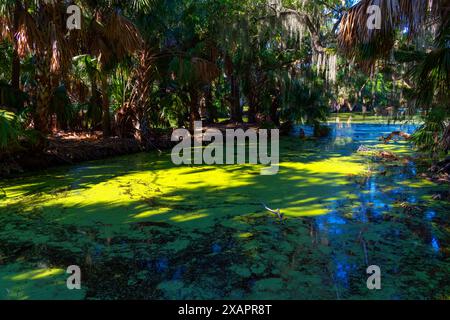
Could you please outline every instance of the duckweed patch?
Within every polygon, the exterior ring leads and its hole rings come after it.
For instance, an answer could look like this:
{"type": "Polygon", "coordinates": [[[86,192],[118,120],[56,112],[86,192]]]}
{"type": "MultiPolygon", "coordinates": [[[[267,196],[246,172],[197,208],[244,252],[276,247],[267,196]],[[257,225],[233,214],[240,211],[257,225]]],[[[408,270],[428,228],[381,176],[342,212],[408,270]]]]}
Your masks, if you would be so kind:
{"type": "Polygon", "coordinates": [[[414,154],[404,141],[389,145],[379,144],[378,137],[395,129],[395,125],[354,124],[349,127],[333,126],[333,136],[328,139],[304,141],[291,137],[282,139],[280,173],[275,176],[260,176],[258,166],[200,166],[178,167],[173,165],[168,154],[139,154],[60,168],[1,182],[0,207],[0,299],[320,299],[440,299],[450,296],[449,230],[448,202],[432,200],[432,195],[446,188],[417,177],[419,169],[414,162],[380,162],[373,158],[356,152],[361,144],[410,156],[414,154]],[[67,265],[81,266],[83,274],[82,291],[68,291],[65,285],[67,265]],[[373,264],[381,266],[383,291],[368,291],[366,267],[373,264]],[[272,208],[279,208],[286,217],[282,222],[264,209],[261,202],[272,208]]]}

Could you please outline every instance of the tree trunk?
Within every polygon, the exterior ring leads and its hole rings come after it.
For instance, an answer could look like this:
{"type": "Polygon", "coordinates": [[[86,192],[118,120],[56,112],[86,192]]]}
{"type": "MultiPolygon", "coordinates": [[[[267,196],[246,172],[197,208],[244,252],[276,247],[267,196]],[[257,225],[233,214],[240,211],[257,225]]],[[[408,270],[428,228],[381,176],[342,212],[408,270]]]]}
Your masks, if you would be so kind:
{"type": "Polygon", "coordinates": [[[251,74],[251,70],[247,70],[246,75],[247,93],[246,93],[248,101],[249,108],[248,111],[248,123],[256,123],[257,104],[257,96],[255,92],[255,83],[254,79],[251,74]]]}
{"type": "Polygon", "coordinates": [[[49,127],[49,120],[48,107],[50,100],[51,95],[46,87],[42,85],[37,92],[36,101],[36,113],[34,119],[34,128],[38,131],[44,134],[48,134],[50,132],[49,127]]]}
{"type": "MultiPolygon", "coordinates": [[[[11,80],[11,84],[15,92],[18,92],[20,89],[20,58],[18,52],[18,42],[15,36],[14,35],[13,44],[12,67],[11,80]]],[[[14,19],[13,25],[14,23],[14,29],[13,31],[15,35],[19,27],[19,23],[20,3],[19,1],[16,1],[16,3],[13,20],[14,19]]]]}
{"type": "Polygon", "coordinates": [[[231,120],[234,122],[243,122],[242,115],[242,110],[240,102],[239,82],[236,76],[232,75],[230,80],[231,86],[231,120]]]}
{"type": "Polygon", "coordinates": [[[190,131],[193,132],[194,128],[194,122],[197,121],[201,120],[201,117],[199,111],[198,97],[198,93],[195,89],[190,91],[191,100],[190,103],[190,108],[189,121],[190,131]]]}
{"type": "Polygon", "coordinates": [[[95,77],[91,77],[90,81],[91,83],[91,95],[89,99],[89,103],[91,104],[92,112],[90,116],[93,122],[92,122],[91,127],[89,127],[89,123],[90,122],[86,121],[86,129],[89,130],[95,129],[99,127],[99,126],[102,121],[102,108],[103,100],[102,95],[99,89],[98,90],[97,80],[95,77]]]}
{"type": "Polygon", "coordinates": [[[257,102],[257,100],[253,83],[251,83],[249,87],[248,100],[249,105],[248,116],[248,122],[251,123],[256,123],[256,115],[258,111],[257,102]]]}
{"type": "Polygon", "coordinates": [[[149,104],[150,100],[150,96],[153,84],[152,77],[153,72],[151,66],[154,62],[154,57],[150,48],[151,47],[146,46],[140,53],[140,57],[139,66],[136,70],[135,78],[136,83],[135,90],[134,94],[130,104],[136,114],[137,124],[140,128],[140,122],[144,120],[145,114],[146,109],[149,104]]]}
{"type": "Polygon", "coordinates": [[[111,131],[110,110],[110,104],[108,92],[108,85],[107,76],[103,75],[101,80],[102,84],[102,120],[103,138],[107,138],[111,136],[111,131]]]}
{"type": "Polygon", "coordinates": [[[270,117],[273,123],[278,127],[280,126],[280,121],[278,112],[279,102],[279,98],[277,95],[275,98],[274,96],[270,109],[270,117]]]}
{"type": "Polygon", "coordinates": [[[44,134],[49,134],[49,105],[51,97],[52,91],[52,84],[50,72],[50,62],[49,58],[45,56],[40,56],[42,57],[38,57],[36,64],[36,85],[35,89],[36,103],[36,108],[34,118],[34,128],[38,131],[44,134]]]}
{"type": "Polygon", "coordinates": [[[205,102],[207,113],[208,113],[207,120],[208,123],[214,123],[218,120],[217,109],[214,107],[213,102],[212,85],[211,85],[206,89],[205,98],[205,102]]]}
{"type": "Polygon", "coordinates": [[[13,89],[16,93],[20,91],[20,60],[19,55],[18,55],[16,46],[15,46],[13,54],[12,61],[11,85],[13,89]]]}

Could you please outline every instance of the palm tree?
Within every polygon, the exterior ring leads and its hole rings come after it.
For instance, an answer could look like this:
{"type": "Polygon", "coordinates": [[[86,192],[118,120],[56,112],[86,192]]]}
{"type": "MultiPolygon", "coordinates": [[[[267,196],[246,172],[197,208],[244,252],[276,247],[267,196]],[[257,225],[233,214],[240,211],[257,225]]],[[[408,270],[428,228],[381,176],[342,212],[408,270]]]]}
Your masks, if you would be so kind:
{"type": "Polygon", "coordinates": [[[1,27],[0,38],[7,39],[13,43],[13,48],[11,72],[11,84],[14,90],[17,91],[20,89],[20,67],[19,46],[18,39],[16,36],[19,30],[19,20],[21,16],[21,12],[23,9],[22,1],[4,0],[0,6],[0,21],[1,27]]]}
{"type": "Polygon", "coordinates": [[[85,118],[86,128],[95,128],[102,122],[102,96],[100,90],[98,89],[99,79],[101,75],[101,69],[100,71],[98,60],[90,55],[85,54],[73,58],[74,65],[75,69],[72,73],[70,81],[70,92],[72,96],[76,96],[78,102],[87,105],[86,120],[85,118]],[[89,89],[90,87],[90,95],[88,100],[86,93],[89,89]]]}
{"type": "Polygon", "coordinates": [[[419,137],[426,136],[426,128],[432,127],[439,128],[438,132],[432,132],[434,139],[429,148],[434,150],[440,145],[442,150],[448,150],[448,145],[450,130],[448,103],[450,103],[450,94],[448,89],[450,85],[450,0],[361,0],[346,13],[341,20],[338,37],[338,42],[341,49],[348,57],[354,58],[366,69],[371,68],[378,59],[388,57],[395,46],[395,42],[398,32],[401,31],[411,38],[418,35],[425,28],[435,27],[434,40],[434,45],[423,54],[414,56],[412,60],[415,64],[410,74],[417,85],[417,98],[422,107],[431,111],[436,108],[438,112],[430,112],[422,131],[414,136],[419,137]],[[370,5],[378,5],[381,10],[381,16],[382,20],[381,29],[368,29],[367,24],[368,16],[367,11],[370,5]],[[436,121],[443,124],[435,127],[436,121]],[[436,114],[440,115],[441,119],[436,119],[436,114]]]}
{"type": "MultiPolygon", "coordinates": [[[[66,27],[66,4],[62,1],[16,1],[8,0],[0,6],[1,37],[13,41],[16,54],[22,58],[29,54],[34,54],[36,71],[36,88],[35,92],[36,104],[36,115],[34,121],[34,127],[43,133],[49,133],[49,118],[48,105],[54,90],[59,86],[64,74],[68,72],[72,62],[72,57],[78,54],[89,53],[97,57],[100,63],[102,72],[101,82],[103,101],[103,128],[106,137],[110,135],[110,123],[108,85],[108,73],[118,61],[137,50],[141,44],[139,33],[133,24],[121,15],[119,11],[107,6],[109,1],[90,7],[90,0],[84,8],[88,9],[86,15],[92,12],[91,23],[82,23],[82,31],[76,30],[68,31],[66,27]]],[[[17,87],[17,58],[14,62],[13,82],[17,87]]],[[[134,5],[140,1],[133,1],[134,5]]],[[[80,6],[84,1],[79,1],[80,6]]]]}
{"type": "Polygon", "coordinates": [[[104,7],[95,7],[93,10],[93,17],[89,25],[86,30],[86,46],[89,53],[98,58],[101,72],[100,80],[102,93],[102,115],[103,135],[105,139],[111,135],[110,104],[108,77],[117,64],[127,57],[137,52],[142,48],[143,42],[140,33],[132,22],[123,16],[119,11],[112,8],[104,7]]]}
{"type": "Polygon", "coordinates": [[[36,84],[34,92],[36,103],[36,110],[34,121],[34,127],[43,133],[49,133],[49,121],[48,106],[53,92],[59,85],[63,74],[67,72],[70,67],[72,54],[76,49],[75,32],[67,32],[66,25],[66,7],[63,2],[35,1],[9,1],[4,2],[0,10],[1,28],[1,37],[14,43],[14,51],[12,85],[18,87],[20,59],[31,53],[34,57],[36,72],[36,84]]]}
{"type": "Polygon", "coordinates": [[[448,20],[449,0],[361,0],[347,11],[343,16],[340,23],[338,38],[339,46],[348,56],[359,58],[371,62],[378,58],[387,56],[394,45],[396,35],[396,31],[400,30],[407,33],[411,36],[418,34],[427,23],[439,23],[438,35],[443,36],[448,25],[448,20]],[[368,10],[370,6],[378,6],[381,11],[381,29],[372,29],[367,26],[369,17],[368,10]]]}

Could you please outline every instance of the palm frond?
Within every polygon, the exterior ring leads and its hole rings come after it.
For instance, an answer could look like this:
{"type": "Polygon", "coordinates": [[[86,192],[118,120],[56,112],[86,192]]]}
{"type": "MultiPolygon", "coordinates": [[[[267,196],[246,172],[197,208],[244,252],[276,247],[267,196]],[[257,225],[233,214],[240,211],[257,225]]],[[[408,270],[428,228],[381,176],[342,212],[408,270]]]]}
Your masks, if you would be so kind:
{"type": "Polygon", "coordinates": [[[368,60],[372,63],[379,58],[388,56],[394,44],[396,31],[400,30],[407,33],[412,36],[418,33],[431,18],[434,21],[440,17],[440,14],[445,8],[444,4],[445,0],[361,0],[343,15],[339,28],[338,39],[339,47],[347,56],[361,60],[368,60]],[[369,14],[368,10],[370,6],[379,6],[381,14],[381,25],[380,29],[373,29],[368,27],[369,14]]]}
{"type": "Polygon", "coordinates": [[[141,49],[143,44],[143,41],[140,33],[136,26],[129,20],[117,12],[113,12],[110,16],[105,26],[105,33],[109,35],[109,39],[114,47],[115,49],[114,51],[119,60],[125,57],[131,53],[134,53],[141,49]]]}
{"type": "Polygon", "coordinates": [[[17,124],[17,118],[13,113],[5,111],[0,109],[0,150],[5,149],[10,146],[17,143],[19,135],[20,135],[20,131],[17,124]]]}
{"type": "Polygon", "coordinates": [[[433,98],[437,95],[436,98],[442,101],[446,101],[450,96],[449,90],[450,86],[450,48],[437,48],[428,53],[423,61],[414,68],[412,74],[415,79],[421,79],[418,82],[418,98],[425,106],[429,105],[433,102],[433,98]]]}
{"type": "Polygon", "coordinates": [[[17,41],[18,45],[18,52],[21,57],[24,57],[33,50],[33,47],[40,48],[44,47],[45,43],[42,32],[39,29],[38,25],[33,17],[28,11],[22,10],[19,14],[18,25],[18,29],[15,37],[17,41]]]}

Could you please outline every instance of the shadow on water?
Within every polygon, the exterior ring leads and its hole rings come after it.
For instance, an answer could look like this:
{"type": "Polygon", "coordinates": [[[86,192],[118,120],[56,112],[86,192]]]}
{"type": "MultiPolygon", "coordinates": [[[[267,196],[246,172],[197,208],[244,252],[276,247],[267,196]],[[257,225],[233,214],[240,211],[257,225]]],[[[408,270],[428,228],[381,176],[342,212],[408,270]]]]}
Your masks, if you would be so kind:
{"type": "MultiPolygon", "coordinates": [[[[49,297],[111,299],[121,298],[146,299],[424,299],[449,297],[448,204],[429,201],[430,194],[439,187],[418,179],[416,164],[378,163],[356,152],[360,144],[383,149],[377,138],[395,130],[412,131],[414,126],[345,123],[332,125],[333,135],[327,140],[302,142],[294,137],[282,140],[280,174],[273,176],[259,176],[259,169],[250,166],[194,167],[176,167],[171,164],[169,155],[143,154],[123,157],[52,170],[42,174],[1,182],[4,193],[0,205],[0,299],[49,297]],[[71,297],[65,286],[64,275],[60,271],[73,264],[82,266],[85,291],[71,297]],[[382,291],[368,291],[366,267],[377,264],[382,270],[382,291]],[[262,208],[260,201],[282,210],[287,218],[281,222],[262,208]],[[37,276],[23,277],[31,271],[40,270],[37,276]]],[[[401,142],[394,142],[393,150],[406,148],[401,142]]]]}

